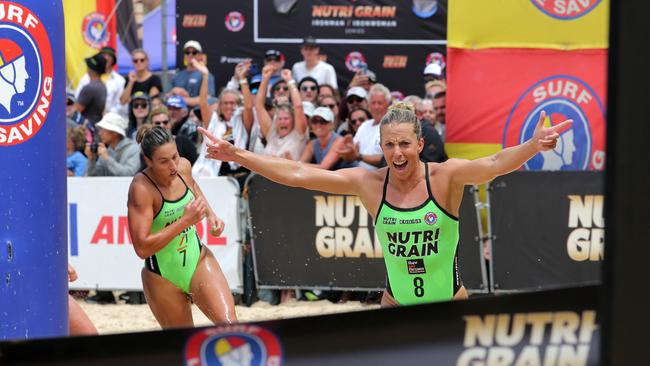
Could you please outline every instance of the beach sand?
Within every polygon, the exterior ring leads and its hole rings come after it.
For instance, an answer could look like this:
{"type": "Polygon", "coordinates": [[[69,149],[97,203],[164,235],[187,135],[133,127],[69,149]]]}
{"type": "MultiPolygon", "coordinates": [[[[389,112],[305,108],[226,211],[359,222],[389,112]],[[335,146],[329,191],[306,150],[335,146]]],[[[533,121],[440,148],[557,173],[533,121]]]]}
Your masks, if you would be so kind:
{"type": "MultiPolygon", "coordinates": [[[[326,300],[316,301],[297,301],[294,300],[275,306],[262,301],[258,301],[250,307],[236,305],[236,312],[240,322],[249,322],[296,317],[318,315],[334,313],[375,309],[380,305],[368,305],[355,301],[350,301],[344,304],[334,304],[326,300]]],[[[126,304],[108,305],[89,304],[79,299],[78,302],[88,315],[98,330],[100,334],[106,334],[157,330],[161,329],[150,310],[148,305],[130,305],[126,304]]],[[[195,326],[206,326],[211,324],[207,317],[193,304],[192,308],[195,326]]]]}

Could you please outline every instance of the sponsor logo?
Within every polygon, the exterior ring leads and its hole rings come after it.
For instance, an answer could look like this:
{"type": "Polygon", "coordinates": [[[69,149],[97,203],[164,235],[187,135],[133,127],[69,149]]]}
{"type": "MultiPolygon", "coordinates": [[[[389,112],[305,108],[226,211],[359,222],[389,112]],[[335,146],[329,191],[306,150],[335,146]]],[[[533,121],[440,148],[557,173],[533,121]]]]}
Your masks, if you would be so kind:
{"type": "Polygon", "coordinates": [[[561,134],[556,147],[552,150],[541,152],[526,163],[523,167],[528,170],[579,170],[596,169],[604,165],[604,143],[605,115],[603,105],[598,95],[587,83],[573,76],[557,75],[542,80],[534,84],[520,96],[509,115],[504,128],[502,143],[503,147],[515,146],[524,142],[532,137],[541,113],[545,111],[547,116],[544,122],[544,127],[550,127],[567,119],[573,119],[573,125],[561,134]]]}
{"type": "Polygon", "coordinates": [[[426,270],[423,259],[415,259],[413,260],[406,260],[408,272],[410,274],[426,274],[426,270]]]}
{"type": "Polygon", "coordinates": [[[601,3],[601,0],[531,0],[532,3],[541,11],[545,14],[553,18],[561,20],[571,20],[579,18],[589,13],[601,3]]]}
{"type": "Polygon", "coordinates": [[[107,28],[104,14],[94,12],[85,16],[82,22],[82,33],[84,41],[91,47],[99,49],[107,45],[110,35],[107,28]]]}
{"type": "Polygon", "coordinates": [[[603,261],[605,224],[603,215],[604,201],[604,195],[568,195],[569,205],[569,213],[568,228],[571,230],[568,236],[566,246],[568,255],[571,260],[578,262],[589,261],[596,262],[603,261]]]}
{"type": "Polygon", "coordinates": [[[437,216],[436,214],[432,212],[429,212],[425,214],[424,219],[425,223],[426,223],[429,225],[434,225],[437,221],[437,216]]]}
{"type": "Polygon", "coordinates": [[[45,122],[49,112],[53,85],[53,65],[52,52],[48,35],[39,18],[34,15],[27,7],[18,4],[1,2],[0,8],[0,146],[20,144],[35,136],[45,122]]]}
{"type": "Polygon", "coordinates": [[[245,57],[235,57],[225,56],[221,56],[220,59],[220,63],[223,64],[237,64],[245,61],[249,58],[245,57]]]}
{"type": "Polygon", "coordinates": [[[580,312],[568,311],[503,314],[470,315],[464,316],[465,330],[463,345],[464,349],[456,362],[456,366],[485,365],[590,365],[590,358],[592,339],[598,339],[598,325],[596,321],[596,313],[593,309],[580,312]]]}
{"type": "Polygon", "coordinates": [[[203,28],[206,26],[207,20],[207,15],[203,14],[187,14],[183,16],[182,26],[185,28],[203,28]]]}
{"type": "Polygon", "coordinates": [[[395,219],[397,218],[388,217],[384,217],[383,220],[383,224],[386,225],[395,225],[397,220],[395,219]]]}
{"type": "Polygon", "coordinates": [[[236,325],[228,327],[220,327],[202,330],[194,334],[186,343],[184,360],[186,366],[206,366],[218,365],[229,366],[233,365],[242,366],[279,366],[283,364],[283,353],[279,339],[270,331],[262,327],[251,325],[236,325]]]}
{"type": "Polygon", "coordinates": [[[404,55],[385,55],[384,58],[383,64],[383,68],[390,69],[397,69],[406,68],[408,59],[408,56],[404,55]]]}
{"type": "Polygon", "coordinates": [[[357,72],[363,68],[367,68],[366,58],[362,53],[357,51],[353,51],[348,54],[345,58],[345,64],[348,70],[352,72],[357,72]]]}
{"type": "Polygon", "coordinates": [[[232,11],[226,15],[225,21],[225,25],[228,30],[232,32],[239,32],[244,28],[245,24],[245,18],[241,13],[236,11],[232,11]]]}
{"type": "Polygon", "coordinates": [[[438,254],[439,250],[438,246],[440,230],[438,227],[436,230],[412,231],[385,232],[389,243],[387,244],[388,253],[394,256],[407,258],[412,257],[426,257],[434,254],[438,254]]]}
{"type": "Polygon", "coordinates": [[[405,225],[415,224],[419,224],[422,222],[421,219],[402,219],[404,220],[400,220],[399,223],[405,225]]]}
{"type": "Polygon", "coordinates": [[[428,64],[436,63],[440,65],[443,70],[445,69],[446,65],[446,60],[445,56],[441,53],[437,52],[433,52],[433,53],[428,54],[425,61],[425,65],[430,65],[428,64]]]}

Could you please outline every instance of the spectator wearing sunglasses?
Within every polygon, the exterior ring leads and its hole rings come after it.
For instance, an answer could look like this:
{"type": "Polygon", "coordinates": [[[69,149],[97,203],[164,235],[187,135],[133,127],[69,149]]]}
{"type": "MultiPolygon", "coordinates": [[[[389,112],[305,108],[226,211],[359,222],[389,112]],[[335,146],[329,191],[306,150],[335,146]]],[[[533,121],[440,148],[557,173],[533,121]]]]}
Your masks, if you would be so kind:
{"type": "MultiPolygon", "coordinates": [[[[356,87],[352,87],[347,91],[345,100],[339,104],[340,108],[339,109],[340,118],[343,122],[339,127],[338,132],[343,134],[343,131],[350,131],[348,124],[350,111],[359,108],[367,109],[368,104],[367,97],[368,96],[366,91],[363,87],[357,86],[356,87]]],[[[356,132],[356,128],[354,131],[356,132]]]]}
{"type": "MultiPolygon", "coordinates": [[[[175,136],[175,140],[180,158],[181,157],[186,158],[193,165],[194,165],[198,157],[196,146],[191,140],[183,136],[175,136]]],[[[161,107],[154,108],[151,113],[151,123],[154,127],[156,126],[164,128],[171,132],[172,128],[171,120],[170,118],[168,109],[164,106],[159,106],[161,107]]],[[[143,169],[146,168],[146,164],[142,164],[143,169]]],[[[140,160],[144,161],[143,156],[140,160]]]]}
{"type": "Polygon", "coordinates": [[[354,137],[360,126],[366,121],[372,119],[372,115],[366,108],[360,107],[354,107],[350,113],[348,119],[342,124],[337,132],[342,136],[350,135],[350,136],[354,137]]]}
{"type": "Polygon", "coordinates": [[[302,101],[308,101],[315,105],[318,105],[319,86],[317,80],[310,76],[305,76],[307,77],[302,78],[298,84],[298,88],[302,101]]]}
{"type": "Polygon", "coordinates": [[[313,164],[321,169],[334,170],[356,166],[356,162],[351,163],[347,163],[341,159],[337,151],[343,147],[343,138],[334,131],[334,115],[329,107],[317,107],[310,121],[310,126],[312,131],[316,137],[310,140],[302,154],[300,160],[304,163],[308,163],[313,164]]]}
{"type": "Polygon", "coordinates": [[[131,54],[134,70],[131,70],[128,75],[128,81],[125,88],[120,97],[120,102],[125,105],[131,102],[131,98],[135,93],[140,92],[147,94],[148,96],[152,98],[158,95],[162,90],[162,83],[160,78],[152,73],[149,68],[149,59],[147,53],[142,49],[134,49],[131,54]]]}
{"type": "Polygon", "coordinates": [[[320,99],[319,106],[328,108],[332,111],[334,119],[333,122],[335,123],[333,124],[335,131],[339,127],[340,123],[339,114],[339,99],[334,96],[327,96],[320,99]]]}
{"type": "MultiPolygon", "coordinates": [[[[167,94],[168,97],[173,95],[182,97],[187,105],[191,107],[198,106],[200,102],[199,98],[201,82],[203,77],[200,71],[199,72],[191,61],[195,59],[200,62],[204,63],[204,55],[200,43],[194,40],[190,40],[184,44],[183,50],[184,54],[184,60],[186,68],[176,73],[171,83],[171,88],[167,94]]],[[[208,95],[214,97],[216,94],[214,76],[210,73],[208,76],[208,95]]]]}
{"type": "Polygon", "coordinates": [[[131,98],[131,101],[129,105],[129,124],[127,130],[127,136],[134,140],[139,128],[143,125],[150,122],[150,116],[151,108],[150,99],[148,95],[141,91],[137,91],[131,98]]]}
{"type": "Polygon", "coordinates": [[[313,78],[317,81],[317,84],[327,84],[333,86],[336,90],[338,87],[336,72],[333,66],[326,62],[321,60],[320,55],[320,48],[313,37],[306,37],[304,40],[300,50],[304,60],[296,63],[292,66],[292,74],[297,81],[309,76],[313,78]]]}
{"type": "MultiPolygon", "coordinates": [[[[120,95],[121,95],[126,83],[125,79],[116,71],[114,69],[117,60],[115,48],[105,47],[100,50],[99,54],[105,59],[104,68],[103,72],[101,73],[106,75],[102,78],[106,88],[105,108],[103,112],[106,113],[111,112],[126,116],[126,113],[120,102],[120,95]]],[[[75,94],[78,99],[80,99],[80,94],[83,87],[89,84],[91,80],[87,73],[79,82],[75,94]]]]}

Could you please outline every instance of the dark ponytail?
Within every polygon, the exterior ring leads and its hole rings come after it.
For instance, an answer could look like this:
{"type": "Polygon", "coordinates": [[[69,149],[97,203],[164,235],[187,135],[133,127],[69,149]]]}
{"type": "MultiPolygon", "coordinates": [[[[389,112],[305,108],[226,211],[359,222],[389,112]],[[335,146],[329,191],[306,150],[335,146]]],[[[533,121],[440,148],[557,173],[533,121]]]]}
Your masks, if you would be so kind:
{"type": "Polygon", "coordinates": [[[136,136],[136,140],[140,145],[142,153],[148,158],[151,159],[155,150],[159,147],[167,143],[173,142],[174,139],[169,130],[159,126],[153,126],[150,124],[144,124],[139,128],[136,136]]]}

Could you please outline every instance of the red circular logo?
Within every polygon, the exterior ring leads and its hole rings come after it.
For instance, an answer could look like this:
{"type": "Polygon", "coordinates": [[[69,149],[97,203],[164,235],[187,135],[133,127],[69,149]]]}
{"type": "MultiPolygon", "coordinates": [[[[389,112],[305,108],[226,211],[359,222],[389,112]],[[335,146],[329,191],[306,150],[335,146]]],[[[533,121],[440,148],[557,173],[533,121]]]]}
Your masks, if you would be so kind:
{"type": "Polygon", "coordinates": [[[240,12],[236,11],[231,11],[233,12],[228,13],[225,19],[225,25],[228,30],[232,32],[237,32],[243,29],[245,25],[245,18],[240,12]]]}
{"type": "Polygon", "coordinates": [[[15,145],[25,142],[34,136],[41,128],[45,122],[50,109],[53,86],[53,63],[51,47],[48,35],[39,18],[26,7],[19,4],[8,2],[3,5],[6,9],[7,14],[23,14],[18,17],[7,17],[0,25],[0,146],[15,145]]]}
{"type": "Polygon", "coordinates": [[[531,0],[536,7],[548,16],[561,20],[571,20],[579,18],[590,12],[600,4],[601,0],[531,0]]]}
{"type": "Polygon", "coordinates": [[[82,22],[82,34],[85,42],[91,47],[99,49],[107,45],[109,41],[109,34],[104,15],[103,14],[94,12],[85,16],[82,22]]]}

